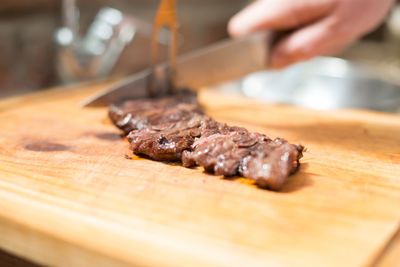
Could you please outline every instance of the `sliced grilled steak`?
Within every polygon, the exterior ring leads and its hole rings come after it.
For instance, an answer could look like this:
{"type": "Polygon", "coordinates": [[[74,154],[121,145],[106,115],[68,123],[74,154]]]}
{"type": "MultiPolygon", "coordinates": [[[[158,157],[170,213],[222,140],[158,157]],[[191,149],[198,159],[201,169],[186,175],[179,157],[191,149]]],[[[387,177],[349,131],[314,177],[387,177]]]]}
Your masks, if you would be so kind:
{"type": "Polygon", "coordinates": [[[109,115],[114,124],[127,134],[131,131],[145,129],[150,126],[162,124],[167,124],[171,122],[177,122],[183,120],[188,120],[192,117],[192,113],[197,113],[202,114],[203,112],[197,102],[197,98],[192,94],[184,92],[172,97],[167,97],[160,99],[143,99],[124,102],[121,106],[113,105],[110,108],[109,115]]]}
{"type": "Polygon", "coordinates": [[[247,178],[255,180],[257,185],[263,188],[269,188],[275,190],[279,190],[288,176],[292,173],[296,171],[299,166],[299,159],[302,157],[303,147],[294,145],[289,143],[285,140],[277,138],[273,141],[269,139],[260,140],[255,146],[253,146],[249,154],[241,160],[239,170],[239,174],[247,178]]]}
{"type": "Polygon", "coordinates": [[[195,97],[189,94],[185,93],[176,96],[159,99],[150,99],[130,101],[126,102],[120,106],[112,106],[110,110],[110,117],[117,126],[128,134],[128,139],[131,144],[131,148],[135,154],[144,155],[156,160],[165,161],[181,161],[184,167],[202,166],[206,171],[225,176],[240,175],[254,180],[259,187],[279,190],[288,176],[299,168],[299,161],[302,156],[303,147],[291,144],[282,139],[271,140],[267,136],[255,133],[249,133],[245,128],[233,127],[218,122],[204,114],[195,97]]]}
{"type": "Polygon", "coordinates": [[[237,174],[240,163],[245,156],[249,155],[252,148],[258,141],[258,135],[250,133],[243,128],[239,128],[235,131],[218,133],[208,136],[203,136],[194,143],[192,147],[193,151],[191,152],[186,152],[182,160],[184,166],[196,165],[203,166],[207,171],[212,172],[218,175],[233,176],[237,174]]]}
{"type": "Polygon", "coordinates": [[[186,121],[174,122],[167,124],[162,124],[150,127],[146,129],[131,131],[128,135],[128,139],[131,144],[131,149],[137,154],[145,155],[155,160],[170,161],[181,161],[183,151],[190,150],[195,141],[195,138],[201,137],[201,131],[200,126],[204,116],[194,113],[192,119],[186,121]]]}

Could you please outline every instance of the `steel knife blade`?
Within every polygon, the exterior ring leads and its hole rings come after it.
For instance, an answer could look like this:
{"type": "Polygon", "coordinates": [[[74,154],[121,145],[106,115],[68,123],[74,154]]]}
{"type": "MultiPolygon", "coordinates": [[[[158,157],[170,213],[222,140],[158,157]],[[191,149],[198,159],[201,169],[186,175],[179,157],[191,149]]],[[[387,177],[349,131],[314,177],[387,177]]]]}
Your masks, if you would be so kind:
{"type": "MultiPolygon", "coordinates": [[[[201,49],[179,57],[177,63],[176,87],[181,88],[189,88],[193,90],[198,90],[206,86],[210,86],[224,82],[234,80],[242,77],[248,74],[266,69],[268,67],[271,38],[270,32],[257,33],[241,39],[228,39],[201,49]]],[[[108,105],[124,99],[132,99],[148,96],[148,91],[153,73],[151,69],[147,69],[130,76],[103,92],[90,98],[83,103],[83,107],[96,107],[108,105]]],[[[158,66],[155,74],[159,83],[163,84],[164,79],[163,75],[169,66],[165,63],[158,66]]]]}

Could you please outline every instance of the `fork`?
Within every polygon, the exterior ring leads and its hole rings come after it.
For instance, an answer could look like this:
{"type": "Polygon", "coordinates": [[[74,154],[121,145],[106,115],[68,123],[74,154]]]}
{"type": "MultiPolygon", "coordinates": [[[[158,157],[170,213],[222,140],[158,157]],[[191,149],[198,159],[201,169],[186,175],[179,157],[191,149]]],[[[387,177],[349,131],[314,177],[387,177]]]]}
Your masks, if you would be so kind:
{"type": "Polygon", "coordinates": [[[176,75],[177,53],[178,29],[177,13],[176,0],[161,0],[154,22],[152,38],[152,64],[153,72],[151,84],[150,89],[150,95],[155,96],[157,95],[157,90],[159,86],[166,86],[169,93],[172,93],[175,89],[176,75]],[[169,54],[169,61],[170,65],[166,73],[164,73],[166,79],[162,79],[165,84],[160,84],[160,76],[163,76],[162,69],[157,69],[158,55],[158,36],[159,30],[164,27],[168,27],[170,31],[169,54]]]}

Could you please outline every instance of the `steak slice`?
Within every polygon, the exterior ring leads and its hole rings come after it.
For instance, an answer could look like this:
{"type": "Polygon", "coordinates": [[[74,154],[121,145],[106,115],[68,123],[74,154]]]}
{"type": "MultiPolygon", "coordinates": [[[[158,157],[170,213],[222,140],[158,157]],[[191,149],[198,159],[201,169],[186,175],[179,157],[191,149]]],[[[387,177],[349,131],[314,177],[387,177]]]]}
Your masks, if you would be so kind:
{"type": "Polygon", "coordinates": [[[241,128],[237,128],[236,130],[230,129],[232,131],[218,133],[208,136],[203,136],[194,143],[192,147],[192,152],[186,151],[182,158],[183,166],[197,165],[202,166],[209,172],[213,172],[218,175],[231,176],[237,175],[239,166],[244,157],[250,154],[251,148],[257,143],[258,135],[249,132],[245,129],[241,128]]]}
{"type": "Polygon", "coordinates": [[[273,141],[269,140],[263,140],[255,145],[247,156],[242,159],[239,169],[239,174],[247,178],[254,180],[257,185],[263,188],[268,188],[274,190],[279,190],[288,176],[299,168],[299,161],[302,156],[303,148],[302,146],[297,146],[289,143],[285,140],[278,138],[273,141]]]}
{"type": "Polygon", "coordinates": [[[196,96],[188,92],[183,92],[175,96],[172,96],[159,99],[143,99],[128,101],[125,102],[121,105],[111,105],[109,112],[109,116],[115,125],[127,134],[131,131],[145,129],[150,126],[161,124],[166,124],[171,122],[175,122],[183,120],[189,120],[192,116],[193,113],[203,114],[202,108],[198,105],[196,96]]]}
{"type": "Polygon", "coordinates": [[[196,97],[186,93],[181,93],[175,96],[156,99],[149,99],[130,101],[126,102],[121,105],[112,105],[109,114],[114,124],[126,133],[132,149],[135,154],[147,156],[155,160],[164,161],[182,162],[183,166],[188,167],[201,166],[207,171],[217,175],[230,176],[240,175],[253,180],[258,187],[279,190],[288,176],[298,170],[304,147],[288,143],[286,140],[278,138],[273,140],[262,134],[248,132],[245,128],[228,126],[224,123],[220,123],[205,114],[197,102],[196,97]]]}
{"type": "Polygon", "coordinates": [[[131,144],[131,148],[135,154],[145,155],[153,159],[163,161],[181,161],[183,151],[190,150],[195,141],[196,138],[201,136],[201,123],[205,116],[196,113],[195,112],[190,120],[177,122],[164,123],[140,130],[133,130],[128,135],[128,139],[131,144]]]}
{"type": "Polygon", "coordinates": [[[276,190],[280,189],[288,176],[298,168],[299,164],[299,160],[302,156],[303,147],[299,146],[293,145],[282,139],[271,140],[266,136],[254,133],[249,133],[243,130],[240,132],[234,131],[229,134],[215,134],[208,137],[202,137],[193,144],[193,151],[186,150],[182,156],[182,161],[184,166],[193,166],[198,165],[204,167],[206,171],[215,173],[217,175],[232,176],[240,174],[242,176],[254,180],[257,185],[261,187],[276,190]]]}

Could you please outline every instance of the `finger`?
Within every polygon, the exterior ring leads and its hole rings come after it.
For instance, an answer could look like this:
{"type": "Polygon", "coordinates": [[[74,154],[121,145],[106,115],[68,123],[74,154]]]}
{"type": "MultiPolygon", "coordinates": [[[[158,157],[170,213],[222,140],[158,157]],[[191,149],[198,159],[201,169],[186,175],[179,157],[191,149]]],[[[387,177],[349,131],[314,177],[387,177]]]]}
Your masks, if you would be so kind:
{"type": "Polygon", "coordinates": [[[336,2],[331,0],[258,0],[233,17],[229,23],[228,30],[231,35],[235,37],[239,37],[264,29],[274,29],[274,30],[295,28],[309,23],[325,16],[333,10],[336,2]]]}
{"type": "Polygon", "coordinates": [[[310,59],[310,58],[321,55],[334,54],[340,52],[351,43],[356,40],[351,32],[347,32],[336,29],[341,29],[328,18],[326,19],[315,23],[298,30],[278,43],[273,50],[271,58],[271,67],[279,69],[294,63],[310,59]]]}

